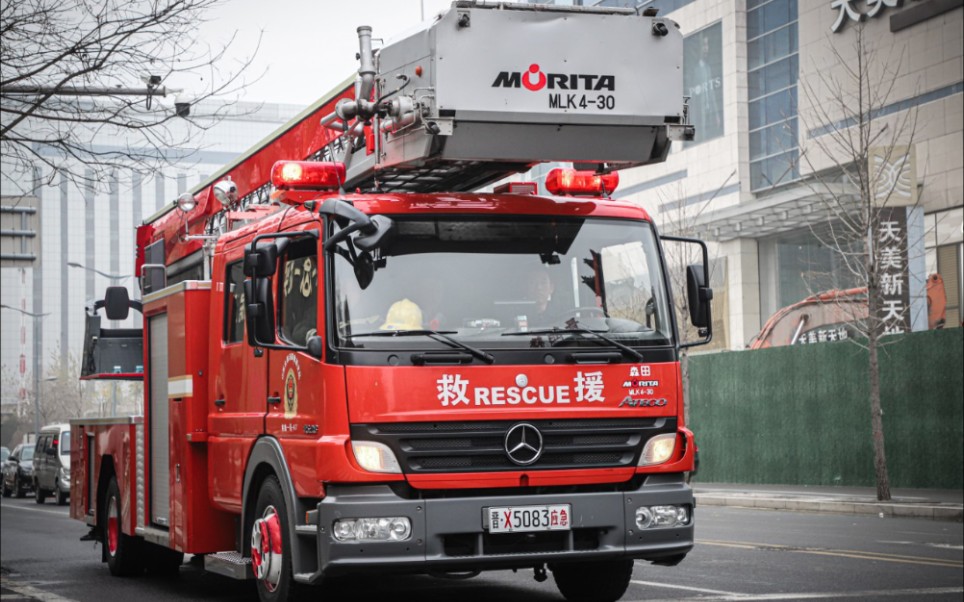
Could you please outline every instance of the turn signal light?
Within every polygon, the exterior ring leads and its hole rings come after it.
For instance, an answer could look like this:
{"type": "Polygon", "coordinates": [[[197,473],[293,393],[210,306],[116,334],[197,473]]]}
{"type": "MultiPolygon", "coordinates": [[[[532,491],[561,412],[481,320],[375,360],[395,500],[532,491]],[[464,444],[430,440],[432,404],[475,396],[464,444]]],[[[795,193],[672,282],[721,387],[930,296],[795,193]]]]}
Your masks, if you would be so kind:
{"type": "Polygon", "coordinates": [[[545,186],[549,193],[555,195],[588,196],[603,196],[608,195],[615,191],[619,183],[618,171],[607,174],[600,174],[590,171],[582,171],[571,169],[556,168],[550,171],[546,178],[545,186]]]}
{"type": "Polygon", "coordinates": [[[337,189],[345,181],[346,171],[344,163],[300,161],[279,161],[274,164],[271,173],[271,184],[278,189],[309,189],[316,190],[337,189]]]}

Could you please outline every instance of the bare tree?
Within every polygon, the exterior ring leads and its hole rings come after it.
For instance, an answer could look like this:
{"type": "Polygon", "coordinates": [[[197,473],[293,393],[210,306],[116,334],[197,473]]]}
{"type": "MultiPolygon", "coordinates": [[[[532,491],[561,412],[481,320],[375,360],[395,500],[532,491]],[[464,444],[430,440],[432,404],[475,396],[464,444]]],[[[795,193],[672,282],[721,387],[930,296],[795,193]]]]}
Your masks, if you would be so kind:
{"type": "Polygon", "coordinates": [[[895,318],[904,323],[911,309],[887,301],[888,293],[911,284],[891,270],[896,261],[902,261],[906,270],[908,241],[906,225],[899,233],[895,228],[895,210],[906,212],[906,204],[916,202],[916,187],[902,176],[910,166],[917,123],[917,111],[909,109],[889,115],[883,110],[889,106],[901,69],[901,60],[884,60],[866,38],[863,24],[857,24],[853,30],[854,42],[848,54],[831,44],[834,69],[814,69],[814,79],[800,83],[810,109],[801,111],[801,121],[815,133],[801,151],[801,160],[814,175],[811,187],[825,203],[828,217],[821,229],[813,229],[815,236],[835,254],[842,265],[867,292],[867,315],[858,317],[852,323],[859,336],[848,339],[867,348],[868,354],[867,370],[877,499],[883,501],[891,498],[886,456],[880,393],[879,353],[885,335],[901,330],[895,325],[895,318]],[[894,248],[905,248],[903,259],[895,258],[894,248]]]}
{"type": "Polygon", "coordinates": [[[208,99],[229,97],[245,87],[241,75],[251,59],[230,66],[224,59],[234,37],[223,47],[213,49],[198,40],[197,31],[207,12],[225,0],[18,0],[3,3],[0,13],[0,141],[5,171],[12,181],[31,182],[38,168],[50,179],[57,173],[65,174],[75,185],[94,186],[109,179],[105,176],[119,167],[147,172],[168,163],[169,149],[183,147],[203,130],[217,123],[233,103],[198,105],[208,99]],[[160,99],[172,95],[171,85],[190,86],[174,104],[160,99]],[[109,148],[92,146],[93,137],[114,137],[118,142],[109,148]],[[185,118],[190,124],[175,121],[185,118]]]}
{"type": "Polygon", "coordinates": [[[51,362],[47,368],[48,377],[41,381],[40,399],[38,404],[41,421],[41,425],[56,422],[63,422],[83,416],[84,410],[89,400],[86,383],[80,380],[80,366],[77,356],[73,354],[68,354],[65,362],[58,349],[51,356],[51,362]]]}

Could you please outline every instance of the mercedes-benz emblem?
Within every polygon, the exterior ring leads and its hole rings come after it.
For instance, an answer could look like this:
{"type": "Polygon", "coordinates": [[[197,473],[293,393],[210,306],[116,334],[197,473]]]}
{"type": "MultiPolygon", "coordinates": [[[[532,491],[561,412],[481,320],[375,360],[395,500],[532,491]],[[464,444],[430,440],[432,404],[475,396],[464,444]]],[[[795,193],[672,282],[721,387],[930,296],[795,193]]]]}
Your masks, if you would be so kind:
{"type": "Polygon", "coordinates": [[[504,445],[508,458],[517,465],[530,465],[540,458],[543,450],[543,439],[539,430],[534,426],[528,423],[519,423],[510,428],[505,435],[504,445]]]}

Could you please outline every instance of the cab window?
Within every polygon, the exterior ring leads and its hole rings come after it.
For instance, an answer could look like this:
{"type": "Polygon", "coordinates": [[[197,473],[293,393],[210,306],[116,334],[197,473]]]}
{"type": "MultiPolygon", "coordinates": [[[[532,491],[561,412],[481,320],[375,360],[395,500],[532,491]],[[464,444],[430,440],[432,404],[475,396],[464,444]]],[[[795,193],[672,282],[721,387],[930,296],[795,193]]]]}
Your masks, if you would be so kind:
{"type": "Polygon", "coordinates": [[[59,442],[59,451],[60,455],[70,456],[70,442],[71,440],[69,431],[64,431],[61,435],[59,442]]]}
{"type": "Polygon", "coordinates": [[[281,337],[287,342],[299,346],[305,346],[309,338],[317,334],[318,281],[318,271],[317,243],[313,238],[292,243],[280,261],[279,296],[279,328],[281,337]]]}
{"type": "Polygon", "coordinates": [[[241,260],[228,265],[226,270],[225,293],[225,307],[223,339],[225,343],[236,343],[243,341],[245,316],[244,305],[243,284],[244,280],[243,265],[241,260]]]}

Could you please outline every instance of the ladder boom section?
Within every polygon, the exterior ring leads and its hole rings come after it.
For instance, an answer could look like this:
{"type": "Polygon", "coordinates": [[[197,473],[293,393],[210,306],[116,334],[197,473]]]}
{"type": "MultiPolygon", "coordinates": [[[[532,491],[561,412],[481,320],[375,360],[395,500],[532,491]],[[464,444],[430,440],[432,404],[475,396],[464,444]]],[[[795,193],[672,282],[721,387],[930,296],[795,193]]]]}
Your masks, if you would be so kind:
{"type": "Polygon", "coordinates": [[[186,239],[186,236],[209,234],[214,218],[227,212],[241,210],[252,204],[269,202],[271,168],[278,160],[333,159],[337,148],[344,143],[344,135],[323,126],[320,120],[333,111],[337,101],[354,97],[353,77],[333,88],[329,93],[190,191],[196,201],[196,207],[185,215],[176,210],[174,202],[146,220],[138,230],[137,276],[141,275],[141,264],[159,262],[169,267],[201,250],[203,239],[186,239]],[[236,206],[226,207],[213,195],[213,184],[227,179],[234,183],[238,201],[236,206]],[[162,239],[162,249],[152,258],[144,258],[144,248],[162,239]]]}
{"type": "Polygon", "coordinates": [[[340,103],[327,123],[356,140],[344,157],[348,168],[347,187],[388,191],[468,191],[541,162],[558,161],[605,164],[607,170],[665,161],[671,139],[688,135],[682,76],[682,37],[675,22],[626,10],[457,2],[432,23],[406,37],[386,44],[366,62],[367,28],[359,28],[361,67],[358,82],[369,81],[365,65],[377,65],[373,94],[340,103]]]}

